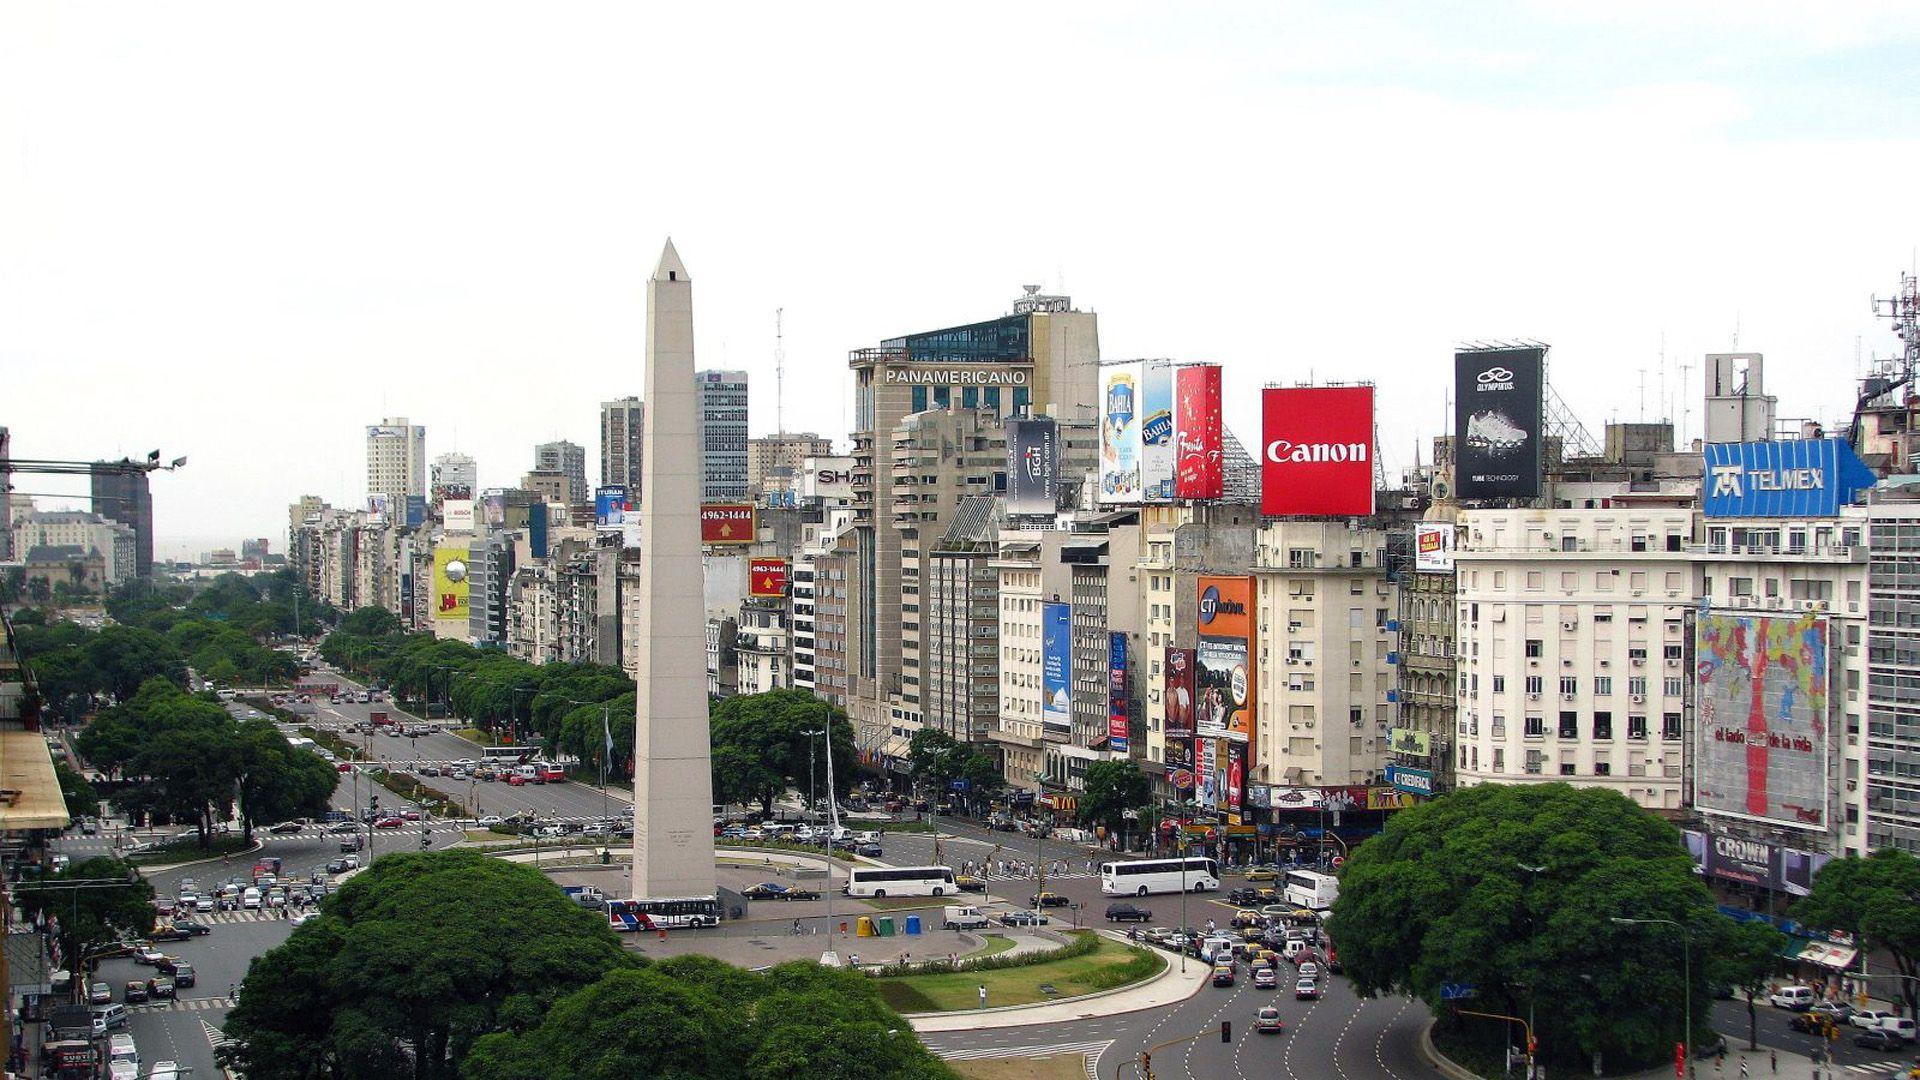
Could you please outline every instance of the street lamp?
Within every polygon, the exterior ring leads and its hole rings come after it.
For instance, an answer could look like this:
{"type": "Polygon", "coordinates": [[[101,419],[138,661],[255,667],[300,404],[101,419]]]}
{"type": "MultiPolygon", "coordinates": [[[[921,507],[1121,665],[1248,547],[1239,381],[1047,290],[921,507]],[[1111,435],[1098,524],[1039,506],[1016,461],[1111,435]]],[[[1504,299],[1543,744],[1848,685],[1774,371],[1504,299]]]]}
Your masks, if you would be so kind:
{"type": "Polygon", "coordinates": [[[1609,920],[1616,925],[1669,925],[1680,931],[1683,949],[1683,1022],[1685,1026],[1682,1043],[1689,1070],[1693,1068],[1693,1056],[1691,1048],[1691,1009],[1690,932],[1684,924],[1674,920],[1662,918],[1633,918],[1613,917],[1609,920]]]}

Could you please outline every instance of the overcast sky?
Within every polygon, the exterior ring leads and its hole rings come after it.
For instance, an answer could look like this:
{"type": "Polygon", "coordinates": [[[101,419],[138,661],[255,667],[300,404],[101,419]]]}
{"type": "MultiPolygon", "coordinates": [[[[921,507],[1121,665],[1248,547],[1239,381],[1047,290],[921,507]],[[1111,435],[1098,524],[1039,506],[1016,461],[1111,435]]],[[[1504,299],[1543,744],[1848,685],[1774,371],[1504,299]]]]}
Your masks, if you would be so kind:
{"type": "Polygon", "coordinates": [[[1920,110],[1913,67],[1920,12],[1913,3],[1646,2],[1431,5],[958,5],[10,3],[0,7],[0,416],[20,457],[190,456],[188,468],[154,479],[160,549],[175,554],[267,535],[283,550],[287,502],[306,492],[347,504],[364,498],[364,425],[397,414],[427,425],[429,456],[457,448],[478,457],[483,487],[516,482],[538,441],[564,437],[586,445],[597,473],[597,402],[643,389],[644,281],[670,233],[694,278],[699,360],[751,372],[753,432],[774,429],[774,309],[785,308],[786,427],[845,434],[848,350],[892,335],[1003,315],[1024,283],[1042,283],[1100,314],[1103,355],[1223,361],[1234,431],[1256,443],[1255,387],[1310,378],[1377,381],[1384,459],[1397,471],[1440,427],[1455,342],[1529,337],[1552,344],[1552,383],[1593,432],[1645,410],[1675,414],[1681,399],[1698,434],[1700,354],[1739,347],[1766,352],[1783,416],[1840,417],[1857,353],[1887,355],[1896,343],[1869,310],[1915,262],[1920,110]]]}

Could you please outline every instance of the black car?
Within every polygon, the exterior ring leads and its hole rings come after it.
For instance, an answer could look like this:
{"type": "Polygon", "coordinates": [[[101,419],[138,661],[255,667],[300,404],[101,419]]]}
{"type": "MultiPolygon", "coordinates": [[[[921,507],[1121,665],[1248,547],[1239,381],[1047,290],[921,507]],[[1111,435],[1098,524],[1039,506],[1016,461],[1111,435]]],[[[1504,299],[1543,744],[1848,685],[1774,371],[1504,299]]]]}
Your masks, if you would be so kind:
{"type": "Polygon", "coordinates": [[[1105,913],[1105,918],[1110,922],[1146,922],[1151,920],[1151,911],[1126,903],[1116,903],[1108,906],[1105,913]]]}
{"type": "Polygon", "coordinates": [[[268,833],[284,835],[300,833],[304,828],[304,824],[299,821],[286,821],[274,825],[269,828],[268,833]]]}
{"type": "Polygon", "coordinates": [[[176,961],[172,967],[171,975],[177,987],[184,988],[196,986],[196,972],[190,963],[183,961],[176,961]]]}
{"type": "Polygon", "coordinates": [[[1885,1051],[1896,1051],[1906,1046],[1907,1040],[1899,1034],[1891,1030],[1876,1028],[1863,1031],[1853,1037],[1854,1045],[1864,1048],[1885,1051]]]}
{"type": "Polygon", "coordinates": [[[345,861],[340,859],[336,859],[329,862],[326,867],[327,873],[336,874],[344,873],[347,868],[345,861]]]}
{"type": "Polygon", "coordinates": [[[1249,907],[1257,903],[1257,890],[1251,887],[1234,888],[1228,895],[1227,902],[1232,905],[1242,907],[1249,907]]]}
{"type": "Polygon", "coordinates": [[[158,977],[150,980],[147,985],[149,995],[153,1000],[172,999],[176,997],[176,983],[172,978],[158,977]]]}
{"type": "Polygon", "coordinates": [[[123,998],[126,1004],[146,1003],[149,999],[148,984],[143,980],[134,980],[126,983],[123,998]]]}
{"type": "Polygon", "coordinates": [[[191,936],[190,931],[176,924],[162,924],[154,928],[148,935],[149,939],[155,941],[178,940],[184,940],[191,936]]]}
{"type": "Polygon", "coordinates": [[[210,934],[212,928],[208,925],[194,920],[183,920],[175,920],[173,925],[175,929],[189,936],[201,936],[210,934]]]}

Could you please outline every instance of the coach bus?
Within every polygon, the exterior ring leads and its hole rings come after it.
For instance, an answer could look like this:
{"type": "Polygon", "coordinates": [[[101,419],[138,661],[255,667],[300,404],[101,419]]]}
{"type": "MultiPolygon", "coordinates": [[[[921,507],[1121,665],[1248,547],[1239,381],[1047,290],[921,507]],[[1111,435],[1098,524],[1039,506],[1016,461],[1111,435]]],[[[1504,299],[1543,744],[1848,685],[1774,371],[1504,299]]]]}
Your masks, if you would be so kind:
{"type": "Polygon", "coordinates": [[[1202,857],[1127,861],[1103,863],[1100,868],[1102,894],[1110,895],[1143,896],[1156,893],[1200,892],[1218,890],[1220,882],[1218,864],[1215,859],[1202,857]]]}
{"type": "Polygon", "coordinates": [[[849,872],[849,881],[842,891],[852,897],[926,896],[938,897],[958,894],[953,871],[949,866],[923,866],[919,867],[856,867],[849,872]]]}
{"type": "Polygon", "coordinates": [[[1284,901],[1297,907],[1320,911],[1329,910],[1334,904],[1339,894],[1338,879],[1332,875],[1306,870],[1292,870],[1285,874],[1283,892],[1284,901]]]}

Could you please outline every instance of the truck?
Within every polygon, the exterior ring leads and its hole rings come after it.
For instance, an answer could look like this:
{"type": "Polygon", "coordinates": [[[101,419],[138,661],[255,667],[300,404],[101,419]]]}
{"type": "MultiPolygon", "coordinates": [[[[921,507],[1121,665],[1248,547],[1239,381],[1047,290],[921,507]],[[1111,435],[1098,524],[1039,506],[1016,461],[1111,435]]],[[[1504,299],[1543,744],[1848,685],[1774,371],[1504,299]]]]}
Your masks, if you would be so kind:
{"type": "Polygon", "coordinates": [[[596,886],[588,885],[562,885],[563,892],[568,898],[585,907],[599,908],[604,906],[606,897],[596,886]]]}
{"type": "Polygon", "coordinates": [[[65,1080],[90,1080],[95,1074],[101,1059],[99,1052],[91,1041],[85,1038],[73,1039],[61,1039],[44,1043],[41,1049],[42,1059],[47,1070],[47,1075],[65,1080]]]}
{"type": "Polygon", "coordinates": [[[91,1040],[93,1033],[92,1010],[86,1005],[58,1005],[53,1008],[49,1020],[48,1036],[55,1040],[91,1040]]]}
{"type": "Polygon", "coordinates": [[[975,905],[945,905],[943,909],[943,929],[958,930],[984,928],[990,926],[990,919],[975,905]]]}
{"type": "Polygon", "coordinates": [[[384,726],[393,723],[388,712],[384,710],[372,710],[369,715],[370,723],[376,726],[384,726]]]}

